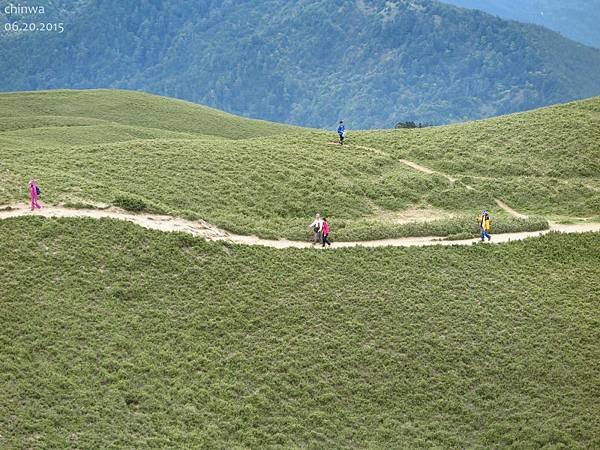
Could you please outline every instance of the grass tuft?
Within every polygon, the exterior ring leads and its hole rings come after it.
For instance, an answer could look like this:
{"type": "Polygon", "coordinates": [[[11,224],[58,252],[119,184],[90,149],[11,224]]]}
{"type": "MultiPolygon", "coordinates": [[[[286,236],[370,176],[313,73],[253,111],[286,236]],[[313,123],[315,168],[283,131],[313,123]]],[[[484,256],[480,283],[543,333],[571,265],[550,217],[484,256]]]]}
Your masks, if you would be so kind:
{"type": "Polygon", "coordinates": [[[114,205],[128,211],[134,212],[138,212],[147,211],[148,208],[146,202],[140,198],[127,196],[119,196],[113,201],[113,205],[114,205]]]}

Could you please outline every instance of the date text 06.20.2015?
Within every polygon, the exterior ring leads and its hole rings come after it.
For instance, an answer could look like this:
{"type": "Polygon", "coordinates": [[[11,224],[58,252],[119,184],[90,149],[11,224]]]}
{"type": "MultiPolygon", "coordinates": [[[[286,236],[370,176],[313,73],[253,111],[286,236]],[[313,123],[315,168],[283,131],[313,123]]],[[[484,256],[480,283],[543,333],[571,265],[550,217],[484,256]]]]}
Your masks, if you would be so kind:
{"type": "Polygon", "coordinates": [[[5,32],[52,32],[63,33],[65,30],[64,23],[28,22],[6,22],[3,28],[5,32]]]}

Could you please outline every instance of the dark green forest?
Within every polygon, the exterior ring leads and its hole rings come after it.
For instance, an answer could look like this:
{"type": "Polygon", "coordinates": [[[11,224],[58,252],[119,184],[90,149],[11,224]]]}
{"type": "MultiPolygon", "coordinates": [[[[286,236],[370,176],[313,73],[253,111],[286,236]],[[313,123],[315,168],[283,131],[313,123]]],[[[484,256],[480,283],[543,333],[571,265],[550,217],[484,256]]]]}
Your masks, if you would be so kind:
{"type": "MultiPolygon", "coordinates": [[[[487,117],[600,94],[600,51],[580,45],[542,27],[507,21],[476,11],[462,9],[429,0],[394,1],[376,0],[297,1],[287,0],[179,0],[134,0],[126,2],[112,0],[38,2],[49,6],[44,20],[64,21],[65,32],[4,32],[0,38],[0,91],[64,88],[120,88],[146,91],[201,103],[241,115],[316,127],[332,127],[342,117],[350,128],[393,127],[396,123],[408,121],[442,123],[487,117]]],[[[3,17],[4,22],[40,20],[39,16],[18,17],[3,17]]]]}

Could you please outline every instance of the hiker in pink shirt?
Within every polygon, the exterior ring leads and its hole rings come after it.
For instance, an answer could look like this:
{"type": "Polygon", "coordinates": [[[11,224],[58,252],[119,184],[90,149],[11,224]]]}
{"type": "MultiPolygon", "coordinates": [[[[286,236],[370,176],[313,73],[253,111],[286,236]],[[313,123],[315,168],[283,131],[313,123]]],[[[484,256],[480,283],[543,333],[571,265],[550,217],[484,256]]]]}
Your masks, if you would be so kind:
{"type": "Polygon", "coordinates": [[[39,189],[34,179],[30,179],[29,184],[29,189],[31,201],[31,208],[32,212],[35,208],[41,209],[41,207],[38,202],[38,197],[39,189]]]}
{"type": "Polygon", "coordinates": [[[323,218],[322,231],[322,247],[325,247],[325,243],[326,244],[331,247],[331,243],[328,239],[328,236],[330,231],[330,227],[327,218],[323,218]]]}

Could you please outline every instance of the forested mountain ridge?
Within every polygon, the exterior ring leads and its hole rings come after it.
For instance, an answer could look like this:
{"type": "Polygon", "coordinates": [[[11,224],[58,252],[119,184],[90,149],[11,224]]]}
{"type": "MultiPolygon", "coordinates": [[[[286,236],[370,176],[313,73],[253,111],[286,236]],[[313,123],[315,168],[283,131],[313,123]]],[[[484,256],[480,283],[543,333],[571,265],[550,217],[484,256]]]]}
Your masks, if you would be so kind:
{"type": "Polygon", "coordinates": [[[467,8],[478,9],[503,18],[517,20],[522,22],[538,24],[559,32],[569,38],[600,49],[600,0],[469,0],[442,0],[446,3],[467,8]]]}
{"type": "Polygon", "coordinates": [[[289,0],[161,1],[137,0],[126,3],[112,0],[78,3],[68,16],[64,33],[2,33],[0,87],[3,91],[61,88],[118,88],[142,90],[198,102],[241,115],[309,126],[329,127],[342,117],[354,128],[389,127],[402,120],[440,123],[487,117],[600,94],[600,52],[571,41],[541,27],[502,20],[477,11],[466,10],[428,0],[293,1],[289,0]]]}

